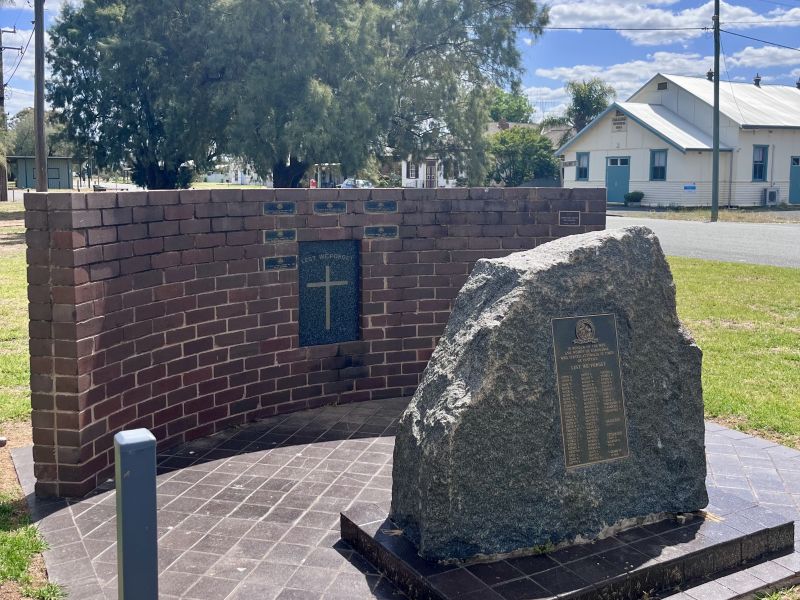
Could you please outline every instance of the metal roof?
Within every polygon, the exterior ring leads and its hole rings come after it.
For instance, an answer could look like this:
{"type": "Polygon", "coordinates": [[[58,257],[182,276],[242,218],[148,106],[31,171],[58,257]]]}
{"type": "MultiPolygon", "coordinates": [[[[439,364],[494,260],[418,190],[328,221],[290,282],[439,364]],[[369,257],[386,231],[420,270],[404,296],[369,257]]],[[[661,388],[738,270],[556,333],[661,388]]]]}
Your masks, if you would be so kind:
{"type": "MultiPolygon", "coordinates": [[[[657,105],[629,102],[616,103],[622,110],[646,126],[652,131],[684,152],[691,150],[713,150],[713,140],[711,136],[697,127],[662,105],[657,105]]],[[[720,150],[730,150],[730,148],[721,145],[720,150]]]]}
{"type": "MultiPolygon", "coordinates": [[[[793,86],[763,84],[759,87],[752,83],[743,83],[720,81],[720,112],[744,128],[800,128],[800,90],[793,86]]],[[[660,74],[664,78],[685,90],[707,104],[713,107],[713,83],[705,78],[660,74]]]]}
{"type": "MultiPolygon", "coordinates": [[[[661,105],[655,105],[633,102],[615,102],[580,132],[563,146],[557,150],[555,154],[561,154],[579,138],[595,126],[612,110],[619,110],[666,142],[684,153],[693,150],[705,151],[714,149],[712,137],[675,113],[661,105]]],[[[721,151],[731,151],[728,146],[720,146],[721,151]]]]}

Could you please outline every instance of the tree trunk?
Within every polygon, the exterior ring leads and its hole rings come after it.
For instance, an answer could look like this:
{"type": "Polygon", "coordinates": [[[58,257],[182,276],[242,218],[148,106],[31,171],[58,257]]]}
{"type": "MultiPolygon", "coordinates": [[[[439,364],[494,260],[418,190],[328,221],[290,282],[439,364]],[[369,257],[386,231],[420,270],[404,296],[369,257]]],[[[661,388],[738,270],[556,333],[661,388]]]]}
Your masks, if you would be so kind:
{"type": "Polygon", "coordinates": [[[178,179],[178,169],[165,169],[161,168],[155,163],[149,163],[145,165],[135,165],[131,177],[134,184],[145,186],[148,190],[171,189],[175,189],[178,179]]]}
{"type": "Polygon", "coordinates": [[[274,188],[294,188],[298,187],[309,165],[292,157],[288,167],[285,162],[276,162],[273,166],[273,184],[274,188]]]}

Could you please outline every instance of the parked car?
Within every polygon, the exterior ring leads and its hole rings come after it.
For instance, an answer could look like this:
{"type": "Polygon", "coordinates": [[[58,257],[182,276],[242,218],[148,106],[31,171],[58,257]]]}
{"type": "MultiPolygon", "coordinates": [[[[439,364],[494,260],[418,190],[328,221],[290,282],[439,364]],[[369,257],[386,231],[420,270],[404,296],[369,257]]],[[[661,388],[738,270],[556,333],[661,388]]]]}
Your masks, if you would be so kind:
{"type": "Polygon", "coordinates": [[[354,188],[373,188],[374,186],[370,181],[361,179],[348,178],[338,187],[351,189],[354,188]]]}

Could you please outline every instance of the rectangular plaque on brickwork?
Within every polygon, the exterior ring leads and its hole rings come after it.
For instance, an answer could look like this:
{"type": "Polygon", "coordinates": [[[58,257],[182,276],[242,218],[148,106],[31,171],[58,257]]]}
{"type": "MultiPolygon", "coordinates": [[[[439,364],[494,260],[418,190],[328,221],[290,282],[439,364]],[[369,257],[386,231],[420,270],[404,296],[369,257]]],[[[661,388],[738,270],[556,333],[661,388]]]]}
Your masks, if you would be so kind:
{"type": "Polygon", "coordinates": [[[581,213],[578,211],[559,211],[559,226],[580,226],[580,221],[581,213]]]}
{"type": "Polygon", "coordinates": [[[297,258],[294,256],[281,256],[277,257],[272,257],[264,259],[264,270],[286,270],[295,269],[297,266],[297,258]]]}
{"type": "Polygon", "coordinates": [[[355,340],[359,339],[360,327],[359,299],[360,295],[360,243],[356,240],[340,241],[300,242],[299,249],[299,332],[301,346],[321,345],[355,340]]]}
{"type": "Polygon", "coordinates": [[[265,215],[291,215],[296,213],[296,206],[294,202],[267,202],[263,204],[263,211],[265,215]]]}
{"type": "Polygon", "coordinates": [[[346,212],[346,202],[342,201],[320,201],[314,203],[314,212],[321,215],[342,214],[346,212]]]}
{"type": "Polygon", "coordinates": [[[292,229],[284,229],[282,230],[268,230],[264,232],[264,241],[267,243],[273,242],[296,241],[296,230],[292,229]]]}
{"type": "Polygon", "coordinates": [[[367,226],[364,230],[364,238],[398,238],[398,227],[393,225],[385,225],[383,226],[367,226]]]}
{"type": "Polygon", "coordinates": [[[364,203],[365,212],[369,214],[397,213],[397,202],[393,200],[389,200],[387,201],[368,201],[364,203]]]}
{"type": "Polygon", "coordinates": [[[615,314],[600,314],[552,319],[552,326],[565,462],[567,468],[623,458],[628,456],[627,426],[622,388],[622,382],[615,314]]]}

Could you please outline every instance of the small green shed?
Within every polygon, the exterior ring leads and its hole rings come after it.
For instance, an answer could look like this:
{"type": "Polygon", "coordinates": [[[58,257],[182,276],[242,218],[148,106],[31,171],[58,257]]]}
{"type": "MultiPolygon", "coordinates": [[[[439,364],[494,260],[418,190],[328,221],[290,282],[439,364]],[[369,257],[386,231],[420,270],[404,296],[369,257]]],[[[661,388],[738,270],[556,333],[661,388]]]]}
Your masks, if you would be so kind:
{"type": "MultiPolygon", "coordinates": [[[[14,181],[17,188],[26,189],[35,189],[36,185],[35,157],[29,156],[7,156],[9,181],[14,181]]],[[[48,189],[72,189],[72,160],[68,157],[47,157],[48,189]]]]}

